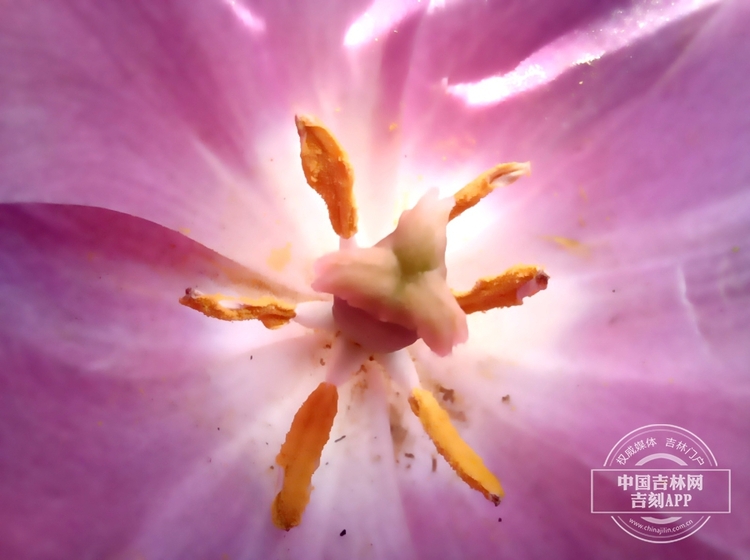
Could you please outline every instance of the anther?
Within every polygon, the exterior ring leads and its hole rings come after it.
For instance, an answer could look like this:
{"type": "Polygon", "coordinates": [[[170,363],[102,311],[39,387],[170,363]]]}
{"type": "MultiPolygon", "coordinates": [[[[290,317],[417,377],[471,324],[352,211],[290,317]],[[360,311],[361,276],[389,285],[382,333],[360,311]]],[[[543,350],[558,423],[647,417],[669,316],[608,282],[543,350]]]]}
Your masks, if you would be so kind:
{"type": "Polygon", "coordinates": [[[271,507],[273,523],[280,529],[288,530],[300,524],[302,516],[310,498],[311,489],[310,485],[312,477],[319,464],[323,448],[329,439],[331,429],[337,410],[338,394],[336,386],[323,381],[309,396],[297,412],[276,460],[277,464],[284,469],[283,484],[271,507]]]}
{"type": "Polygon", "coordinates": [[[462,310],[467,314],[486,311],[491,309],[521,305],[524,298],[535,294],[547,287],[549,276],[538,267],[530,265],[517,265],[507,270],[499,276],[478,280],[470,290],[453,294],[462,310]]]}
{"type": "Polygon", "coordinates": [[[294,306],[270,297],[265,297],[254,300],[246,298],[237,298],[220,294],[204,294],[196,289],[188,288],[183,296],[179,301],[182,305],[198,311],[209,317],[227,321],[259,320],[269,329],[279,328],[295,317],[294,306]]]}
{"type": "Polygon", "coordinates": [[[454,196],[455,204],[449,215],[451,221],[466,210],[474,206],[483,198],[492,192],[495,188],[508,185],[514,182],[524,175],[530,175],[530,163],[511,162],[500,164],[481,174],[457,192],[454,196]]]}
{"type": "Polygon", "coordinates": [[[300,138],[302,167],[308,184],[321,196],[327,205],[330,221],[334,231],[341,237],[350,239],[357,231],[357,212],[353,192],[354,174],[347,155],[329,130],[315,119],[307,116],[296,116],[295,121],[300,138]]]}

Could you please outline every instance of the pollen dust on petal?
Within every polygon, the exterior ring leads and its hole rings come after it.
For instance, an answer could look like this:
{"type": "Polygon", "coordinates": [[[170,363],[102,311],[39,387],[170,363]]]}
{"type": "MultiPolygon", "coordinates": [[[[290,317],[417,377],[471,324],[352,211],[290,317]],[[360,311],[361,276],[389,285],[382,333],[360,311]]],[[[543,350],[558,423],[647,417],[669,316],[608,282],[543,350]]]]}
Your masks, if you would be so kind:
{"type": "Polygon", "coordinates": [[[263,297],[258,299],[238,298],[224,295],[219,293],[215,294],[205,294],[189,287],[179,301],[182,305],[198,311],[209,317],[227,321],[239,321],[256,319],[261,321],[266,328],[273,329],[283,326],[296,316],[294,305],[268,297],[263,297]]]}
{"type": "Polygon", "coordinates": [[[551,241],[563,249],[575,255],[586,257],[590,255],[590,248],[583,243],[577,240],[571,238],[560,236],[545,236],[544,239],[551,241]]]}
{"type": "Polygon", "coordinates": [[[496,308],[521,305],[524,297],[531,296],[547,287],[549,276],[541,269],[532,265],[518,265],[509,269],[499,276],[478,280],[468,292],[458,293],[454,292],[454,296],[462,310],[467,314],[485,311],[496,308]]]}
{"type": "Polygon", "coordinates": [[[530,174],[530,163],[509,162],[498,165],[486,171],[459,190],[454,196],[455,204],[449,215],[449,220],[453,220],[466,210],[474,206],[497,187],[506,186],[514,182],[524,175],[530,174]]]}
{"type": "Polygon", "coordinates": [[[348,239],[357,232],[357,212],[353,192],[354,174],[347,155],[328,129],[310,116],[296,116],[295,121],[300,139],[302,167],[308,184],[322,197],[326,204],[333,229],[339,236],[348,239]]]}
{"type": "Polygon", "coordinates": [[[285,246],[276,249],[272,249],[266,262],[272,269],[278,272],[282,271],[291,260],[291,243],[287,243],[285,246]]]}
{"type": "Polygon", "coordinates": [[[487,469],[482,460],[461,437],[450,421],[448,413],[442,409],[432,393],[424,389],[417,387],[412,390],[412,394],[409,398],[409,403],[413,412],[420,420],[426,432],[432,440],[438,452],[442,455],[463,481],[467,483],[470,487],[482,493],[485,497],[496,505],[500,503],[504,492],[498,479],[487,469]]]}
{"type": "Polygon", "coordinates": [[[271,510],[274,526],[287,531],[300,524],[303,513],[310,499],[310,485],[312,477],[319,464],[323,448],[329,439],[331,429],[337,410],[338,395],[336,386],[330,383],[323,382],[314,390],[296,413],[289,431],[275,462],[284,469],[283,485],[273,502],[271,510]]]}

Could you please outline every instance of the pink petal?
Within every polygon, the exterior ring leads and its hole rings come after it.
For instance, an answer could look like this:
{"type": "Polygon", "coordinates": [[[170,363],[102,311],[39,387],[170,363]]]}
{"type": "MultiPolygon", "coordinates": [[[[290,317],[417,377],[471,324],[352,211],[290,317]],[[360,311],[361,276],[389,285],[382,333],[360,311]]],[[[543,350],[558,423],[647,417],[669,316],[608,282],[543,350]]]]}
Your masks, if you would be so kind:
{"type": "MultiPolygon", "coordinates": [[[[750,273],[743,242],[750,238],[747,185],[750,171],[744,154],[750,145],[747,129],[748,92],[735,68],[746,66],[748,6],[737,2],[686,19],[629,49],[572,71],[541,90],[508,100],[495,107],[468,111],[447,101],[440,121],[420,122],[424,133],[423,154],[433,145],[433,169],[458,176],[456,160],[477,161],[499,151],[498,160],[531,159],[533,177],[493,195],[447,233],[455,241],[448,277],[463,287],[479,276],[495,273],[517,262],[538,262],[551,273],[550,289],[519,307],[470,318],[470,346],[485,357],[471,365],[472,351],[459,352],[452,366],[432,362],[424,368],[443,386],[456,389],[466,404],[466,437],[491,461],[510,495],[501,525],[480,507],[461,520],[438,518],[465,538],[436,538],[424,525],[424,512],[470,508],[459,486],[436,496],[431,506],[413,508],[411,525],[421,545],[433,554],[489,555],[502,542],[509,557],[629,557],[642,553],[642,544],[623,534],[609,519],[588,514],[589,470],[600,464],[613,444],[632,428],[656,422],[672,423],[696,430],[710,443],[722,465],[742,473],[750,464],[746,440],[747,344],[750,273]],[[553,236],[580,241],[566,250],[553,236]],[[479,402],[485,407],[473,417],[470,404],[479,402]],[[510,394],[510,405],[501,401],[502,394],[510,394]],[[480,379],[493,378],[483,389],[480,379]]],[[[746,516],[715,516],[701,532],[658,557],[739,557],[749,544],[738,528],[747,523],[746,516]]],[[[407,502],[427,493],[425,477],[417,476],[403,484],[407,502]]],[[[733,487],[733,504],[750,502],[750,486],[733,487]]]]}
{"type": "MultiPolygon", "coordinates": [[[[396,484],[387,408],[382,388],[376,388],[377,380],[368,375],[368,391],[365,395],[361,389],[364,379],[361,375],[340,390],[339,412],[312,483],[311,501],[304,513],[301,525],[287,532],[276,529],[270,521],[270,504],[278,488],[275,458],[296,409],[318,382],[312,376],[299,374],[309,352],[320,352],[321,340],[308,340],[293,346],[270,346],[254,355],[269,372],[283,377],[249,385],[239,379],[246,375],[238,361],[223,371],[218,385],[241,391],[232,398],[234,407],[260,391],[265,402],[256,410],[238,408],[230,423],[238,437],[234,445],[223,450],[227,461],[248,446],[255,457],[237,466],[237,473],[224,479],[214,476],[207,464],[174,489],[168,501],[155,508],[138,540],[144,553],[166,558],[200,558],[225,553],[231,557],[272,558],[282,556],[313,558],[353,558],[363,550],[372,558],[414,558],[396,484]],[[267,495],[253,501],[243,487],[252,479],[262,480],[267,495]],[[287,371],[288,366],[297,368],[296,372],[287,371]]],[[[326,369],[316,364],[315,372],[326,369]]]]}
{"type": "MultiPolygon", "coordinates": [[[[658,37],[565,75],[546,88],[496,107],[469,111],[436,86],[442,72],[408,75],[409,63],[399,49],[417,36],[417,22],[385,52],[377,117],[399,116],[401,91],[409,85],[404,120],[396,123],[409,142],[403,154],[395,141],[383,140],[381,152],[420,160],[400,177],[420,184],[415,170],[429,164],[430,180],[455,191],[458,161],[469,176],[502,159],[532,159],[534,188],[484,202],[508,225],[486,230],[487,252],[469,253],[458,281],[494,265],[501,245],[509,262],[540,260],[562,287],[551,303],[552,288],[513,312],[514,321],[534,306],[524,353],[469,364],[472,347],[444,368],[428,366],[434,377],[479,405],[466,411],[465,435],[506,483],[511,520],[496,524],[494,509],[440,466],[438,481],[400,465],[404,512],[394,500],[393,471],[361,459],[387,455],[389,428],[382,414],[348,416],[340,426],[365,426],[351,452],[328,449],[352,459],[314,481],[323,499],[306,514],[319,521],[289,536],[271,532],[266,507],[272,496],[270,467],[290,414],[316,380],[321,341],[287,342],[258,351],[255,372],[228,330],[171,303],[171,293],[200,267],[172,273],[179,262],[104,243],[104,289],[98,285],[99,264],[83,257],[101,235],[59,243],[82,217],[70,215],[58,231],[11,211],[13,234],[0,237],[5,249],[3,300],[8,308],[3,350],[13,368],[4,380],[2,448],[14,462],[0,461],[0,478],[15,482],[0,489],[3,556],[106,556],[130,553],[166,557],[304,554],[352,557],[373,544],[373,557],[450,556],[551,556],[642,554],[642,545],[586,514],[588,472],[623,432],[652,421],[690,422],[728,466],[741,472],[750,462],[744,439],[747,353],[739,336],[746,331],[747,263],[734,238],[746,239],[746,97],[743,79],[745,6],[738,2],[678,23],[658,37]],[[548,236],[572,236],[585,242],[589,260],[558,250],[548,236]],[[366,528],[331,540],[329,535],[354,519],[366,528]],[[232,350],[235,360],[210,362],[211,349],[232,350]],[[215,475],[204,458],[209,450],[222,458],[221,471],[215,475]],[[499,387],[510,392],[516,411],[496,402],[499,387]],[[584,237],[576,218],[585,198],[589,200],[584,237]],[[709,223],[707,234],[692,238],[695,218],[709,223]],[[691,135],[706,143],[693,153],[682,144],[691,135]],[[375,483],[367,488],[351,473],[366,470],[375,483]],[[379,441],[363,441],[369,425],[376,425],[379,441]],[[144,282],[145,292],[113,291],[144,282]],[[100,436],[92,426],[101,418],[109,433],[100,436]],[[145,463],[150,466],[143,479],[132,479],[145,463]],[[147,374],[174,371],[165,381],[147,374]],[[138,387],[157,400],[143,403],[138,387]],[[368,501],[378,505],[357,518],[368,501]],[[21,274],[6,264],[21,262],[21,274]],[[619,284],[610,301],[612,279],[619,284]]],[[[33,192],[85,194],[80,203],[112,206],[174,228],[185,227],[207,245],[248,263],[285,244],[292,225],[261,215],[301,181],[273,184],[273,165],[257,180],[253,171],[270,152],[288,154],[287,141],[274,132],[271,143],[241,102],[218,102],[206,120],[196,117],[213,99],[176,86],[150,87],[164,74],[153,60],[194,60],[193,51],[165,47],[165,58],[153,57],[154,41],[135,52],[127,33],[154,39],[158,20],[170,23],[165,37],[191,37],[210,62],[201,67],[249,84],[265,73],[225,47],[255,45],[245,23],[217,24],[191,4],[173,10],[173,18],[127,18],[130,8],[119,8],[114,21],[88,16],[89,28],[114,49],[116,64],[70,55],[67,73],[82,59],[106,77],[137,54],[132,78],[165,115],[141,110],[148,103],[125,95],[123,116],[109,127],[111,92],[129,89],[105,86],[106,95],[62,96],[53,64],[12,65],[1,86],[3,122],[21,121],[0,143],[2,182],[16,200],[34,200],[33,192]],[[233,131],[234,120],[221,118],[227,105],[241,117],[238,134],[211,136],[215,128],[233,131]],[[185,19],[196,15],[213,33],[192,35],[185,19]],[[74,114],[90,107],[98,119],[83,127],[74,114]],[[262,157],[245,155],[245,137],[262,157]],[[209,150],[196,150],[195,137],[209,150]]],[[[76,18],[35,18],[25,6],[4,18],[0,44],[32,61],[71,45],[87,52],[76,18]]],[[[749,543],[740,539],[748,517],[735,509],[673,549],[675,557],[739,556],[749,543]]],[[[461,80],[497,71],[589,17],[577,8],[570,18],[538,11],[540,37],[523,36],[507,58],[483,57],[461,80]]],[[[254,10],[270,32],[288,19],[300,31],[314,18],[302,45],[311,45],[335,10],[284,12],[286,3],[254,10]]],[[[299,46],[291,46],[288,82],[302,84],[319,70],[292,74],[310,61],[299,46]]],[[[500,354],[494,327],[519,330],[487,313],[481,350],[500,354]]],[[[340,37],[359,6],[347,7],[332,27],[340,37]]],[[[370,186],[395,175],[393,163],[370,175],[370,186]]],[[[490,21],[490,37],[511,26],[522,36],[524,25],[490,21]]],[[[734,503],[748,503],[749,488],[740,481],[734,503]]],[[[294,158],[285,155],[276,162],[285,177],[294,158]]],[[[429,449],[424,433],[408,430],[422,450],[429,449]]],[[[349,133],[362,147],[378,135],[349,133]]],[[[334,70],[338,64],[321,59],[310,67],[334,70]]],[[[259,89],[237,87],[236,92],[261,96],[259,89]]],[[[296,97],[306,106],[315,102],[306,92],[296,97]]],[[[301,277],[302,264],[293,263],[291,278],[301,277]]],[[[364,200],[389,198],[372,189],[364,200]]],[[[332,52],[336,42],[326,38],[322,52],[332,52]]],[[[278,49],[289,36],[275,30],[278,49]]],[[[250,341],[263,331],[243,330],[250,341]]]]}
{"type": "MultiPolygon", "coordinates": [[[[422,183],[455,191],[474,175],[500,161],[532,161],[532,178],[511,188],[513,203],[527,203],[513,214],[526,216],[532,203],[550,224],[562,213],[570,216],[571,203],[580,203],[579,188],[590,196],[606,191],[625,206],[621,186],[627,179],[628,193],[642,185],[644,195],[655,192],[647,180],[653,173],[665,173],[668,166],[655,166],[656,154],[670,156],[670,165],[686,169],[680,178],[696,177],[689,158],[683,157],[688,147],[678,141],[688,134],[707,140],[702,146],[713,157],[734,158],[747,138],[743,122],[732,117],[742,114],[745,89],[740,75],[731,71],[732,60],[741,61],[745,43],[741,33],[745,11],[742,3],[715,5],[661,28],[659,32],[589,64],[577,65],[551,83],[489,107],[469,107],[441,86],[441,76],[420,73],[425,64],[415,66],[405,101],[403,130],[411,138],[410,149],[404,153],[409,164],[403,173],[410,178],[423,173],[422,183]],[[634,166],[626,163],[632,153],[655,164],[634,166]],[[650,113],[635,123],[630,121],[630,113],[642,109],[650,113]],[[536,195],[552,196],[556,192],[555,199],[543,204],[536,195]],[[615,171],[610,160],[622,162],[615,171]],[[608,180],[591,183],[594,177],[608,180]],[[583,173],[589,180],[580,184],[583,173]],[[712,107],[722,112],[713,116],[712,107]],[[689,111],[691,119],[680,117],[689,111]],[[663,131],[669,131],[666,144],[663,131]]],[[[453,78],[453,74],[441,75],[451,81],[467,81],[469,77],[453,78]]],[[[576,217],[568,218],[571,226],[577,225],[576,217]]],[[[475,79],[488,78],[488,71],[475,79]]],[[[510,32],[510,23],[501,30],[510,32]]],[[[587,224],[595,218],[588,215],[587,224]]]]}
{"type": "MultiPolygon", "coordinates": [[[[645,545],[622,532],[608,516],[590,514],[590,469],[602,467],[609,451],[620,438],[637,427],[653,423],[677,424],[696,433],[712,448],[720,467],[743,473],[750,465],[750,451],[744,443],[750,412],[741,392],[639,376],[609,380],[598,372],[563,368],[547,371],[517,365],[479,353],[459,353],[453,358],[437,360],[425,352],[419,352],[422,381],[453,390],[452,403],[442,403],[464,419],[455,422],[461,433],[500,478],[506,490],[506,498],[498,508],[473,499],[474,492],[461,483],[439,478],[449,467],[439,459],[433,475],[430,463],[435,451],[418,437],[408,450],[416,457],[410,471],[399,470],[403,499],[417,547],[429,558],[435,555],[477,557],[586,557],[629,558],[645,545]],[[433,528],[451,526],[450,534],[433,528]]],[[[732,479],[732,514],[712,516],[707,525],[689,539],[654,552],[656,558],[736,558],[747,546],[747,536],[739,529],[748,523],[748,513],[736,510],[736,504],[750,502],[750,485],[732,479]]]]}
{"type": "MultiPolygon", "coordinates": [[[[202,356],[212,356],[231,347],[230,343],[219,343],[222,338],[251,333],[259,343],[269,338],[269,332],[259,324],[249,323],[233,328],[231,324],[209,319],[177,303],[187,287],[197,287],[203,291],[253,294],[252,283],[264,280],[249,273],[236,264],[176,233],[143,220],[101,209],[52,205],[3,205],[0,265],[0,283],[5,319],[1,328],[11,339],[31,348],[43,348],[46,356],[93,373],[100,371],[132,377],[153,376],[202,356]],[[186,340],[186,336],[203,337],[205,343],[186,340]]],[[[294,292],[287,292],[286,296],[294,302],[294,292]]]]}
{"type": "MultiPolygon", "coordinates": [[[[211,377],[205,372],[223,346],[215,342],[226,330],[176,302],[187,282],[227,287],[233,284],[213,267],[221,266],[227,275],[238,274],[238,266],[174,232],[135,218],[101,209],[47,205],[4,205],[0,207],[0,306],[2,317],[0,350],[3,366],[0,375],[0,439],[3,451],[0,457],[0,533],[0,556],[5,558],[98,557],[137,553],[131,548],[147,512],[164,499],[170,486],[188,475],[196,463],[208,462],[214,449],[226,443],[230,434],[219,431],[226,413],[221,400],[213,398],[211,377]]],[[[244,486],[251,502],[259,489],[251,482],[244,486]]]]}
{"type": "Polygon", "coordinates": [[[5,6],[0,36],[5,70],[0,78],[0,117],[4,123],[0,141],[0,167],[4,201],[56,202],[99,206],[135,215],[184,233],[215,250],[291,284],[309,275],[309,254],[335,242],[332,234],[307,226],[305,221],[291,219],[283,201],[287,187],[304,197],[307,204],[322,204],[304,183],[294,131],[292,101],[283,78],[277,75],[266,34],[246,25],[228,2],[180,2],[99,4],[82,1],[33,5],[18,1],[5,6]],[[278,150],[279,125],[282,121],[289,127],[278,150]]]}
{"type": "MultiPolygon", "coordinates": [[[[723,69],[739,62],[750,45],[741,22],[750,15],[742,6],[729,5],[713,15],[698,35],[690,21],[680,24],[693,40],[688,46],[650,41],[651,52],[661,46],[670,61],[679,53],[681,58],[656,85],[600,118],[597,126],[580,122],[564,133],[564,140],[535,166],[526,189],[519,183],[485,201],[500,214],[496,224],[455,254],[449,277],[459,286],[492,272],[490,255],[502,250],[501,269],[515,262],[536,262],[545,266],[552,277],[551,288],[517,310],[495,315],[506,327],[494,327],[495,352],[515,352],[513,340],[524,340],[525,333],[558,332],[554,344],[563,359],[623,377],[639,371],[697,380],[706,367],[723,374],[710,380],[728,384],[741,377],[748,356],[741,334],[750,326],[743,310],[750,296],[748,263],[741,246],[750,237],[747,187],[750,165],[742,155],[750,143],[744,122],[748,97],[736,74],[723,69]],[[555,236],[574,240],[581,245],[566,249],[554,241],[555,236]],[[699,133],[701,140],[691,145],[680,140],[699,133]],[[525,332],[511,325],[522,320],[525,332]]],[[[606,57],[597,63],[616,80],[621,57],[611,62],[606,57]]],[[[566,98],[563,77],[542,98],[566,98]]],[[[533,360],[534,346],[525,345],[523,359],[533,360]]],[[[606,78],[600,78],[602,100],[607,98],[606,78]]],[[[659,64],[649,72],[662,73],[664,68],[659,64]]],[[[556,359],[547,354],[548,364],[556,359]]]]}
{"type": "Polygon", "coordinates": [[[269,507],[276,489],[275,458],[296,409],[323,376],[332,336],[310,335],[300,338],[301,328],[292,325],[271,333],[258,324],[230,324],[208,319],[176,302],[188,282],[224,290],[238,287],[239,267],[178,234],[136,218],[101,209],[50,205],[0,205],[0,284],[3,320],[0,350],[4,365],[0,374],[0,440],[3,452],[0,458],[0,557],[17,558],[138,556],[183,559],[221,555],[273,557],[290,550],[310,558],[353,555],[364,546],[378,559],[411,554],[409,537],[397,493],[385,391],[374,376],[363,394],[361,375],[343,388],[340,411],[331,438],[347,437],[326,447],[304,524],[290,535],[272,527],[269,507]],[[379,488],[378,501],[373,503],[372,482],[379,488]]]}
{"type": "Polygon", "coordinates": [[[436,82],[448,77],[451,83],[470,81],[503,71],[510,71],[522,60],[546,43],[599,17],[618,9],[626,9],[630,3],[622,0],[559,2],[551,0],[534,0],[521,3],[492,3],[461,1],[433,2],[427,17],[423,18],[414,54],[413,66],[415,78],[436,82]]]}

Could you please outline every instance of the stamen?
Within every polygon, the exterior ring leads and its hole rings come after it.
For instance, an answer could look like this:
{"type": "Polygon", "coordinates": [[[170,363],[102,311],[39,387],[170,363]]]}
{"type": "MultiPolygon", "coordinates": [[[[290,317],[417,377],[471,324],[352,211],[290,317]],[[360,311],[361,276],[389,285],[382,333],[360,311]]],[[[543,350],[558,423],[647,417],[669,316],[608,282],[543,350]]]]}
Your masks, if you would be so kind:
{"type": "Polygon", "coordinates": [[[403,388],[405,393],[409,393],[419,386],[419,379],[417,371],[411,356],[408,351],[398,351],[396,352],[376,355],[376,359],[387,373],[392,380],[403,388]]]}
{"type": "Polygon", "coordinates": [[[322,451],[330,436],[330,432],[337,410],[338,393],[335,385],[323,382],[313,391],[297,412],[276,460],[277,464],[284,469],[283,487],[272,503],[272,521],[278,528],[288,530],[300,524],[302,515],[310,499],[310,485],[312,477],[319,464],[322,451]]]}
{"type": "Polygon", "coordinates": [[[179,300],[181,304],[198,311],[209,317],[227,321],[237,321],[257,319],[261,321],[267,329],[278,329],[296,316],[293,305],[277,300],[271,297],[265,297],[255,300],[226,296],[222,294],[204,294],[196,289],[188,288],[183,297],[179,300]]]}
{"type": "Polygon", "coordinates": [[[301,143],[301,157],[303,170],[308,183],[323,199],[327,206],[332,227],[340,237],[349,238],[357,232],[357,214],[353,191],[354,174],[347,155],[328,129],[310,116],[296,116],[295,120],[301,143]]]}
{"type": "Polygon", "coordinates": [[[326,372],[326,382],[333,385],[340,386],[358,372],[362,365],[367,359],[367,353],[358,345],[346,339],[337,339],[334,343],[331,360],[326,372]]]}
{"type": "Polygon", "coordinates": [[[530,174],[530,163],[511,162],[500,164],[481,174],[457,192],[454,196],[455,204],[449,215],[449,220],[452,220],[468,209],[474,206],[497,187],[506,186],[518,180],[521,176],[530,174]]]}
{"type": "Polygon", "coordinates": [[[298,324],[309,329],[331,332],[335,331],[336,326],[331,313],[331,303],[328,301],[312,301],[299,303],[295,309],[296,315],[293,320],[298,324]]]}
{"type": "Polygon", "coordinates": [[[538,267],[529,265],[517,265],[506,271],[501,275],[493,278],[486,278],[478,280],[468,292],[453,294],[462,310],[467,314],[478,312],[484,312],[491,309],[521,305],[523,298],[533,295],[547,287],[549,276],[538,267]]]}
{"type": "Polygon", "coordinates": [[[447,412],[442,409],[432,394],[428,391],[417,387],[413,389],[409,401],[412,411],[420,420],[425,430],[435,445],[438,451],[462,479],[472,488],[480,492],[497,506],[505,494],[498,479],[487,469],[482,460],[460,436],[455,428],[451,423],[447,412]]]}

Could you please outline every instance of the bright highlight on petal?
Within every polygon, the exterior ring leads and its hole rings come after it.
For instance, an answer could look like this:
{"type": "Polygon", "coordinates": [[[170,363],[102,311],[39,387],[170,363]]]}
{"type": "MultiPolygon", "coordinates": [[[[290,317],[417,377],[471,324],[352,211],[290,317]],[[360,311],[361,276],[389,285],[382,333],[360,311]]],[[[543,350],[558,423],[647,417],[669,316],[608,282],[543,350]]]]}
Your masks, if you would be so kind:
{"type": "Polygon", "coordinates": [[[243,22],[249,29],[260,34],[265,31],[265,24],[264,20],[256,16],[246,7],[241,4],[236,0],[224,0],[225,3],[230,6],[232,10],[239,20],[243,22]]]}
{"type": "Polygon", "coordinates": [[[179,301],[183,305],[196,310],[209,317],[227,321],[260,320],[268,329],[274,329],[283,326],[296,316],[293,305],[268,297],[253,300],[246,298],[238,298],[217,294],[205,294],[190,287],[179,301]]]}
{"type": "Polygon", "coordinates": [[[462,310],[467,314],[487,311],[491,309],[521,305],[523,298],[533,295],[546,288],[550,277],[538,267],[529,265],[517,265],[506,271],[500,276],[478,280],[468,292],[458,293],[454,292],[454,296],[462,310]]]}
{"type": "Polygon", "coordinates": [[[409,401],[412,411],[420,420],[426,432],[434,443],[438,451],[456,472],[470,487],[480,492],[497,506],[503,497],[504,492],[498,479],[487,469],[482,460],[461,437],[451,422],[448,414],[429,391],[418,387],[413,389],[409,401]]]}
{"type": "Polygon", "coordinates": [[[283,485],[272,504],[272,521],[278,528],[288,530],[300,524],[302,515],[310,499],[310,485],[312,477],[319,464],[323,448],[328,441],[335,416],[337,412],[338,394],[336,386],[330,383],[323,382],[313,391],[297,412],[276,460],[277,464],[284,469],[283,485]]]}
{"type": "Polygon", "coordinates": [[[614,52],[653,34],[666,25],[699,10],[714,4],[719,0],[683,0],[668,2],[643,1],[624,9],[616,9],[605,19],[596,21],[587,27],[567,34],[545,46],[524,60],[512,71],[502,75],[486,78],[477,82],[456,84],[447,87],[447,92],[463,99],[470,105],[484,105],[496,103],[523,92],[528,91],[552,81],[574,66],[590,63],[608,53],[614,52]]]}
{"type": "Polygon", "coordinates": [[[329,130],[312,118],[305,116],[296,116],[295,120],[301,143],[301,155],[303,170],[308,183],[323,199],[327,206],[332,227],[338,236],[348,239],[357,232],[357,212],[353,192],[354,174],[346,154],[329,130]]]}
{"type": "Polygon", "coordinates": [[[425,7],[425,3],[420,0],[376,0],[369,9],[352,23],[345,34],[344,45],[348,47],[355,47],[376,40],[385,33],[392,32],[397,32],[396,26],[407,17],[414,12],[425,7]]]}

